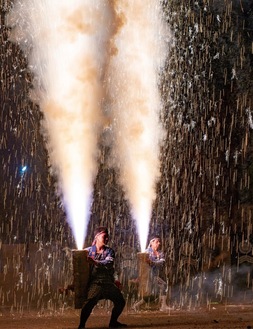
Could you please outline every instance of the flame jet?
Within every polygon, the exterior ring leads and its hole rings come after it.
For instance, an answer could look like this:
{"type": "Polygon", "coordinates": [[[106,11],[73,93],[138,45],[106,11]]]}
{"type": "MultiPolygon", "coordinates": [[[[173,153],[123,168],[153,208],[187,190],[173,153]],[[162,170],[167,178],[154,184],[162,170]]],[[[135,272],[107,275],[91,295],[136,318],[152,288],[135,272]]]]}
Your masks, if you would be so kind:
{"type": "Polygon", "coordinates": [[[136,222],[142,252],[145,248],[148,234],[153,202],[156,196],[155,189],[160,170],[159,155],[160,147],[163,137],[163,128],[159,119],[162,106],[158,86],[159,68],[161,68],[165,60],[167,51],[166,40],[168,33],[166,25],[163,18],[160,1],[154,0],[113,0],[115,20],[114,34],[111,40],[111,55],[107,70],[107,86],[108,106],[111,115],[113,136],[112,158],[116,159],[114,163],[119,170],[121,183],[131,207],[132,215],[136,222]]]}
{"type": "Polygon", "coordinates": [[[7,18],[7,23],[12,29],[12,40],[19,44],[29,60],[29,67],[34,75],[34,89],[40,109],[44,115],[43,126],[53,170],[58,175],[59,187],[78,249],[82,248],[86,234],[93,187],[93,181],[97,171],[97,142],[102,124],[101,102],[103,95],[103,87],[101,82],[103,78],[103,69],[107,60],[107,44],[110,32],[110,7],[107,1],[70,0],[22,0],[15,2],[13,8],[7,18]]]}

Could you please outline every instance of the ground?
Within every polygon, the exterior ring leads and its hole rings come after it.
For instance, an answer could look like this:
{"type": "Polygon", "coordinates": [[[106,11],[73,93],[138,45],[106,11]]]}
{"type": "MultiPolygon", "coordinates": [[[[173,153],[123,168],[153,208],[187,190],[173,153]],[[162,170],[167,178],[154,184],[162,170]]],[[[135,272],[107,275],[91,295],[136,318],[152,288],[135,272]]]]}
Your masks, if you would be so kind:
{"type": "MultiPolygon", "coordinates": [[[[146,311],[136,312],[125,309],[119,320],[122,322],[127,323],[129,328],[159,328],[184,329],[253,329],[253,305],[214,305],[210,307],[201,307],[197,309],[187,310],[170,310],[166,312],[152,311],[146,311]]],[[[80,310],[70,309],[58,311],[48,311],[37,313],[34,311],[14,312],[11,310],[2,310],[0,316],[0,328],[5,329],[12,329],[16,328],[21,329],[76,329],[78,326],[80,310]]],[[[99,309],[96,309],[88,320],[86,327],[102,329],[108,327],[110,312],[99,309]]]]}

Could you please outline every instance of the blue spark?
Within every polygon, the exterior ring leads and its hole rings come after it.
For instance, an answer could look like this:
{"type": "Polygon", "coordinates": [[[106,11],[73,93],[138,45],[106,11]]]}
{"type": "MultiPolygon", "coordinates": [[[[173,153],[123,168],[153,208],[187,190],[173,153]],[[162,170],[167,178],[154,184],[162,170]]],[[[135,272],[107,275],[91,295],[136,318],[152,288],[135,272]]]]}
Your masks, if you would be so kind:
{"type": "Polygon", "coordinates": [[[21,170],[22,174],[23,173],[27,170],[27,166],[23,166],[21,170]]]}

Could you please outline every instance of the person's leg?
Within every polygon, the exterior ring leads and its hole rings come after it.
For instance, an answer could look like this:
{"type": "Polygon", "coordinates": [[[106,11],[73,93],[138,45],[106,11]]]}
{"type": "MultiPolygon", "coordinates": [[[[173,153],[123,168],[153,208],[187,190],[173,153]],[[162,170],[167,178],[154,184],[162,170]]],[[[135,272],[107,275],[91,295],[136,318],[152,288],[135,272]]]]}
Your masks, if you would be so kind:
{"type": "Polygon", "coordinates": [[[145,302],[143,298],[142,299],[135,302],[133,306],[134,311],[137,311],[135,312],[139,311],[140,306],[142,306],[145,302]]]}
{"type": "Polygon", "coordinates": [[[170,310],[170,308],[167,304],[167,296],[165,295],[161,295],[160,298],[160,310],[161,312],[165,312],[170,310]]]}
{"type": "Polygon", "coordinates": [[[119,288],[114,285],[107,285],[104,292],[105,298],[110,300],[112,301],[114,305],[112,310],[111,317],[109,325],[109,327],[114,328],[126,327],[127,325],[118,322],[118,318],[122,312],[125,306],[125,301],[123,296],[119,288]]]}
{"type": "Polygon", "coordinates": [[[89,288],[87,295],[87,299],[84,302],[81,312],[80,317],[80,321],[78,329],[86,328],[85,327],[86,322],[92,311],[92,310],[99,300],[101,295],[101,286],[94,284],[92,284],[89,288]]]}
{"type": "Polygon", "coordinates": [[[170,307],[167,306],[167,284],[164,280],[159,277],[158,276],[158,281],[157,279],[159,289],[159,293],[160,311],[165,312],[170,310],[170,307]]]}

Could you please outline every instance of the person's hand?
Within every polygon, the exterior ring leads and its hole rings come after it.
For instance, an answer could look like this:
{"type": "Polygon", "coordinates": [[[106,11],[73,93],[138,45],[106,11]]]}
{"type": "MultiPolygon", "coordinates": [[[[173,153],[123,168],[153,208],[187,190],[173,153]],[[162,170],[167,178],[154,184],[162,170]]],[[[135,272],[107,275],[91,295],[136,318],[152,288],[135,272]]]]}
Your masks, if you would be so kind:
{"type": "Polygon", "coordinates": [[[88,256],[87,259],[88,263],[94,265],[98,265],[98,261],[96,260],[92,257],[88,256]]]}
{"type": "Polygon", "coordinates": [[[146,262],[149,266],[150,265],[152,264],[152,261],[148,258],[147,257],[146,262]]]}

